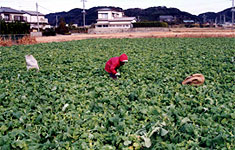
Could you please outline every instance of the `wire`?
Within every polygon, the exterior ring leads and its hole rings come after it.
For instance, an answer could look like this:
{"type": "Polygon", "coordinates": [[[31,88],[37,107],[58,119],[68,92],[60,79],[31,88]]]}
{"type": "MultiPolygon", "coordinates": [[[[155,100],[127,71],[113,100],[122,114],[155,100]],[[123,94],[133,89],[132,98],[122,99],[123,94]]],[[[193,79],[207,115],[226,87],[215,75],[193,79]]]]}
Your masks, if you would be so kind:
{"type": "Polygon", "coordinates": [[[48,9],[40,5],[37,5],[44,9],[51,12],[55,13],[55,11],[48,9]]]}

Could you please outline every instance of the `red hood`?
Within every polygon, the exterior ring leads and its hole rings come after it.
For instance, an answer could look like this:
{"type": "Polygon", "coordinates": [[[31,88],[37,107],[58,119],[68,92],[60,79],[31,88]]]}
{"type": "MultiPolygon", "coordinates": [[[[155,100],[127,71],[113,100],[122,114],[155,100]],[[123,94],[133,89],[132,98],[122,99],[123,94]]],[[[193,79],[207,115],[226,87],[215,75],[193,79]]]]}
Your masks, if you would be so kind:
{"type": "Polygon", "coordinates": [[[128,57],[125,53],[120,56],[119,57],[120,62],[125,61],[123,60],[128,60],[128,57]]]}

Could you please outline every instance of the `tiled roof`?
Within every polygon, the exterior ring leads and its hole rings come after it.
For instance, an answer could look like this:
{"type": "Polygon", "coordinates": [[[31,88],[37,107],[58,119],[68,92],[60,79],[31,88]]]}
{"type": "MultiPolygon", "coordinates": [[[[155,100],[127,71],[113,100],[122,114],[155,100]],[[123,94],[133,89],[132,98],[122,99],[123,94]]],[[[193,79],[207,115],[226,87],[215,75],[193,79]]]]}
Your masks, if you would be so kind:
{"type": "Polygon", "coordinates": [[[111,8],[100,8],[102,9],[98,9],[98,11],[115,11],[122,12],[122,11],[117,9],[111,8]]]}
{"type": "MultiPolygon", "coordinates": [[[[37,12],[35,11],[28,11],[22,10],[22,12],[33,16],[37,16],[37,12]]],[[[40,16],[44,16],[44,14],[40,13],[39,11],[38,14],[40,16]]]]}
{"type": "Polygon", "coordinates": [[[0,7],[0,13],[10,13],[21,14],[25,14],[23,12],[13,9],[9,7],[0,7]]]}

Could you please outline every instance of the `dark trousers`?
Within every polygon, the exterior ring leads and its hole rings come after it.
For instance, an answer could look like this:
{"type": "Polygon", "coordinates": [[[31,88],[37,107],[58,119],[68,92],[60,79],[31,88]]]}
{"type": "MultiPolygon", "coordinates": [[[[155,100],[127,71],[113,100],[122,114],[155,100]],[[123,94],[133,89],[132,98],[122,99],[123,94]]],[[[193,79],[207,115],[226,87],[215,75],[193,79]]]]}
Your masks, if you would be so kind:
{"type": "Polygon", "coordinates": [[[109,73],[110,77],[114,79],[117,79],[117,76],[115,74],[109,73]]]}

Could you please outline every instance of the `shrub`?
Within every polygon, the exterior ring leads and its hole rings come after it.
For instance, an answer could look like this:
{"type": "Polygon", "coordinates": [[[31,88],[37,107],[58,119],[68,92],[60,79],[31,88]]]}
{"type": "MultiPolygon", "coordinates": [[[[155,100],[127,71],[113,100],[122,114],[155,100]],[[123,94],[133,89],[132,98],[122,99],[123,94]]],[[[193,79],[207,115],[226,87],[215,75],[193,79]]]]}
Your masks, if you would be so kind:
{"type": "Polygon", "coordinates": [[[64,35],[69,33],[69,30],[67,26],[66,28],[66,24],[63,18],[60,19],[59,27],[57,28],[56,29],[56,33],[61,34],[63,34],[64,35]]]}
{"type": "Polygon", "coordinates": [[[15,22],[10,22],[8,23],[3,20],[1,20],[0,23],[1,28],[0,33],[1,34],[28,34],[30,29],[30,25],[26,23],[22,23],[17,21],[15,22]]]}
{"type": "Polygon", "coordinates": [[[168,27],[168,24],[166,22],[152,21],[147,21],[143,22],[139,22],[133,23],[133,27],[135,28],[144,27],[168,27]]]}
{"type": "Polygon", "coordinates": [[[52,28],[49,28],[45,29],[42,33],[43,36],[55,36],[56,34],[55,30],[52,28]]]}
{"type": "Polygon", "coordinates": [[[10,39],[12,38],[6,39],[0,38],[0,46],[5,46],[3,47],[7,46],[10,46],[18,44],[19,45],[23,45],[36,44],[37,42],[35,38],[36,37],[25,36],[24,37],[15,41],[16,40],[10,39]]]}
{"type": "Polygon", "coordinates": [[[84,27],[81,27],[77,28],[73,30],[71,30],[71,33],[88,33],[88,28],[84,27]]]}
{"type": "Polygon", "coordinates": [[[5,40],[1,38],[0,39],[0,46],[12,46],[13,44],[12,40],[10,39],[5,40]]]}
{"type": "Polygon", "coordinates": [[[18,40],[17,39],[17,43],[20,45],[23,45],[36,44],[37,42],[35,38],[36,37],[25,36],[24,37],[18,40]]]}

